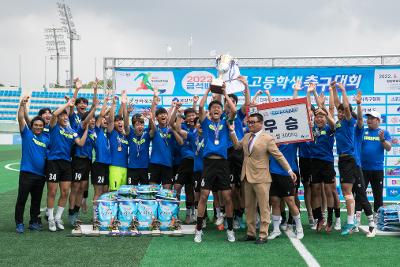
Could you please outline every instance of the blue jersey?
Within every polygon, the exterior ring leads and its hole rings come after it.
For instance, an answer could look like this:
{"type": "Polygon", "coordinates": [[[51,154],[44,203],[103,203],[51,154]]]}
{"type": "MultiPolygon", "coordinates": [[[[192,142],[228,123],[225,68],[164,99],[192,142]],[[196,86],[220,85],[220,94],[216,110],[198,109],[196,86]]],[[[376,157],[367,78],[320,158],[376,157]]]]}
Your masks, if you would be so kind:
{"type": "Polygon", "coordinates": [[[128,138],[129,144],[129,149],[128,168],[148,168],[149,160],[149,151],[150,141],[149,130],[145,129],[141,135],[136,135],[134,130],[135,129],[131,128],[128,138]]]}
{"type": "Polygon", "coordinates": [[[311,158],[311,142],[301,142],[303,143],[299,143],[299,157],[304,158],[311,158]]]}
{"type": "Polygon", "coordinates": [[[192,144],[193,144],[195,149],[194,154],[195,155],[194,160],[194,167],[193,171],[196,172],[202,172],[203,170],[203,153],[205,145],[203,136],[199,136],[198,131],[197,131],[187,136],[189,140],[192,144]]]}
{"type": "MultiPolygon", "coordinates": [[[[182,159],[191,158],[189,159],[194,159],[195,155],[194,149],[194,145],[191,143],[190,142],[188,137],[184,142],[182,146],[180,146],[180,155],[182,159]]],[[[182,124],[182,129],[188,132],[188,135],[196,131],[197,131],[197,129],[193,127],[188,127],[185,123],[183,126],[182,124]]]]}
{"type": "Polygon", "coordinates": [[[217,155],[227,159],[227,152],[229,140],[229,131],[224,118],[218,122],[214,122],[206,117],[201,124],[202,129],[205,142],[205,147],[203,153],[203,157],[206,158],[212,155],[217,155]]]}
{"type": "MultiPolygon", "coordinates": [[[[92,160],[93,152],[93,150],[97,135],[96,134],[94,130],[89,128],[86,140],[84,146],[80,147],[81,146],[76,146],[75,151],[75,156],[80,157],[88,158],[88,159],[92,160]]],[[[79,125],[77,130],[78,136],[81,138],[83,136],[85,129],[82,128],[82,125],[79,125]]]]}
{"type": "Polygon", "coordinates": [[[50,137],[50,128],[49,124],[48,124],[44,126],[43,133],[42,133],[45,137],[49,139],[50,137]]]}
{"type": "Polygon", "coordinates": [[[359,128],[356,124],[354,134],[354,145],[355,143],[354,152],[354,156],[356,163],[358,167],[361,167],[361,147],[364,130],[364,128],[359,128]]]}
{"type": "MultiPolygon", "coordinates": [[[[297,154],[297,150],[299,146],[297,143],[295,144],[280,144],[279,146],[279,150],[281,151],[285,158],[288,162],[291,168],[294,172],[298,172],[299,168],[298,167],[297,154]]],[[[270,157],[270,173],[272,173],[285,176],[289,176],[288,172],[284,169],[283,169],[279,163],[274,157],[270,157]]]]}
{"type": "Polygon", "coordinates": [[[349,120],[343,119],[337,122],[336,125],[336,131],[335,129],[336,135],[336,140],[337,154],[340,155],[346,154],[349,155],[354,156],[354,127],[356,123],[356,121],[353,117],[349,120]]]}
{"type": "Polygon", "coordinates": [[[321,129],[314,125],[313,129],[314,141],[315,142],[310,142],[310,146],[311,158],[316,159],[322,160],[330,162],[334,162],[333,147],[335,139],[334,140],[334,135],[335,131],[331,129],[328,123],[325,127],[321,129]]]}
{"type": "Polygon", "coordinates": [[[49,141],[44,134],[36,135],[29,129],[26,125],[21,133],[22,143],[22,153],[20,170],[26,172],[32,173],[41,176],[45,176],[45,169],[47,146],[49,141]]]}
{"type": "Polygon", "coordinates": [[[172,131],[169,127],[161,128],[157,126],[152,139],[152,151],[150,161],[150,163],[163,165],[169,167],[173,167],[173,154],[175,146],[175,139],[173,135],[172,131]]]}
{"type": "Polygon", "coordinates": [[[48,160],[62,160],[71,161],[71,150],[76,138],[79,136],[70,126],[63,128],[57,123],[53,128],[50,128],[50,144],[48,154],[48,160]]]}
{"type": "Polygon", "coordinates": [[[73,113],[69,115],[69,120],[71,128],[75,130],[76,131],[77,131],[82,121],[81,119],[81,115],[78,113],[73,112],[73,113]]]}
{"type": "Polygon", "coordinates": [[[111,156],[111,164],[109,165],[116,166],[126,168],[127,168],[128,162],[128,140],[127,140],[125,135],[113,129],[108,135],[109,140],[110,144],[111,156]]]}
{"type": "Polygon", "coordinates": [[[104,129],[96,126],[95,129],[96,137],[96,141],[94,146],[95,152],[96,157],[95,162],[106,164],[108,165],[111,164],[111,156],[110,143],[107,134],[107,128],[104,129]]]}
{"type": "MultiPolygon", "coordinates": [[[[374,130],[370,129],[364,129],[364,135],[362,141],[361,155],[362,165],[362,170],[383,170],[384,154],[384,148],[382,143],[380,142],[379,133],[382,129],[379,128],[374,130]]],[[[386,131],[384,131],[384,139],[387,141],[391,141],[391,135],[386,131]]]]}

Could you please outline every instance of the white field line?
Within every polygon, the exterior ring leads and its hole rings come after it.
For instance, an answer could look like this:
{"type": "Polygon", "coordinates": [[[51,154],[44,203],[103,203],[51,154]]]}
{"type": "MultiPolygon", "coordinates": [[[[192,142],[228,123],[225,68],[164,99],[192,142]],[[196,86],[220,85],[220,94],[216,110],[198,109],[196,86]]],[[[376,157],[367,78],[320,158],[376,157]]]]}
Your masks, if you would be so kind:
{"type": "Polygon", "coordinates": [[[320,266],[316,259],[313,256],[307,249],[300,240],[296,238],[294,233],[291,231],[285,231],[285,232],[292,244],[296,249],[300,255],[304,260],[308,266],[313,267],[318,267],[320,266]]]}
{"type": "Polygon", "coordinates": [[[21,170],[13,168],[11,166],[15,165],[19,165],[20,163],[18,162],[16,163],[11,163],[4,166],[5,169],[18,172],[21,170]]]}

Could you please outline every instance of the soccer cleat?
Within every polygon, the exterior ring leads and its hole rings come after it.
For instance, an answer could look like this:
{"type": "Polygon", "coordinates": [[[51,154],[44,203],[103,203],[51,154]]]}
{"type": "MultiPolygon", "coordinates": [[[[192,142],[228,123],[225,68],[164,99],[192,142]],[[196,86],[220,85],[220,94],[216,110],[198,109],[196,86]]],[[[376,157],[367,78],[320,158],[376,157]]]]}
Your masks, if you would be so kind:
{"type": "Polygon", "coordinates": [[[42,231],[42,225],[38,223],[32,223],[29,225],[29,229],[35,231],[42,231]]]}
{"type": "Polygon", "coordinates": [[[311,227],[311,230],[316,230],[317,229],[317,225],[318,221],[317,219],[314,219],[314,221],[311,227]]]}
{"type": "Polygon", "coordinates": [[[65,228],[62,220],[60,219],[56,219],[55,222],[56,228],[59,230],[64,230],[65,228]]]}
{"type": "Polygon", "coordinates": [[[230,242],[235,242],[235,235],[233,230],[227,230],[227,240],[230,242]]]}
{"type": "Polygon", "coordinates": [[[296,228],[296,238],[300,240],[303,239],[304,235],[303,228],[296,228]]]}
{"type": "Polygon", "coordinates": [[[18,223],[20,224],[16,224],[16,233],[22,234],[23,232],[24,234],[24,224],[22,223],[18,223]]]}
{"type": "Polygon", "coordinates": [[[343,230],[341,234],[342,236],[346,236],[352,234],[354,231],[355,225],[353,224],[346,224],[346,225],[343,230]]]}
{"type": "Polygon", "coordinates": [[[334,230],[339,231],[341,230],[341,222],[340,218],[336,218],[335,221],[334,230]]]}
{"type": "Polygon", "coordinates": [[[371,227],[370,225],[368,233],[367,232],[366,237],[371,238],[375,237],[376,233],[376,227],[371,227]]]}
{"type": "Polygon", "coordinates": [[[326,221],[322,218],[321,220],[318,220],[316,231],[319,232],[321,232],[324,226],[325,222],[326,221]]]}
{"type": "Polygon", "coordinates": [[[327,233],[331,233],[332,229],[332,223],[331,222],[327,222],[327,224],[325,228],[325,230],[327,233]]]}
{"type": "Polygon", "coordinates": [[[238,218],[235,218],[233,222],[233,229],[236,230],[240,229],[240,223],[238,218]]]}
{"type": "Polygon", "coordinates": [[[202,241],[202,239],[203,231],[201,230],[197,230],[196,228],[195,233],[194,242],[199,243],[203,242],[202,241]]]}
{"type": "Polygon", "coordinates": [[[272,231],[268,237],[267,239],[270,240],[272,240],[279,237],[281,235],[281,231],[277,230],[279,231],[272,231]]]}
{"type": "Polygon", "coordinates": [[[48,222],[49,230],[52,232],[58,231],[57,230],[56,224],[54,219],[49,219],[48,222]]]}

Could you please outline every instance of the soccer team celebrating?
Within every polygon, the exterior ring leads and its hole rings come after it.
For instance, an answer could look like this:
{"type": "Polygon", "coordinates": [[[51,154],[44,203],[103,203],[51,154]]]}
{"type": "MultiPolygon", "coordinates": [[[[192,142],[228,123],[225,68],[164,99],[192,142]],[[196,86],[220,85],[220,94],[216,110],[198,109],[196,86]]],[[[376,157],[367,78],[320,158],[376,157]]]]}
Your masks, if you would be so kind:
{"type": "MultiPolygon", "coordinates": [[[[175,190],[179,200],[184,187],[186,198],[186,224],[196,223],[194,242],[202,242],[203,230],[208,219],[207,206],[209,194],[213,193],[214,220],[219,230],[227,229],[227,238],[231,243],[236,240],[234,230],[247,227],[243,218],[246,213],[244,190],[240,180],[244,156],[237,144],[255,123],[263,123],[261,114],[246,114],[250,105],[256,105],[260,90],[252,100],[245,77],[239,77],[245,86],[243,106],[237,108],[238,96],[226,93],[225,86],[222,94],[211,94],[212,101],[207,104],[210,94],[209,88],[201,98],[193,96],[193,107],[183,109],[181,102],[173,101],[171,107],[159,107],[159,90],[155,89],[150,111],[132,114],[133,109],[125,91],[118,97],[104,97],[102,104],[97,97],[97,81],[94,85],[92,104],[88,110],[89,100],[78,96],[82,84],[77,78],[73,97],[53,112],[48,108],[42,108],[34,118],[29,118],[26,105],[29,100],[28,96],[22,97],[18,111],[18,120],[22,141],[22,153],[17,201],[15,209],[16,232],[24,233],[23,215],[26,201],[31,194],[29,230],[41,230],[40,205],[45,184],[47,184],[47,204],[46,215],[49,231],[65,230],[62,217],[68,201],[68,220],[73,227],[79,218],[80,212],[86,212],[89,186],[89,179],[94,188],[93,203],[95,211],[96,199],[105,192],[118,190],[121,185],[160,184],[165,188],[175,190]],[[120,104],[117,114],[116,108],[119,100],[120,104]],[[59,196],[55,206],[58,188],[59,196]]],[[[344,85],[332,82],[329,88],[329,106],[323,92],[318,95],[315,84],[309,84],[307,89],[308,111],[315,141],[292,144],[279,144],[278,147],[290,167],[289,171],[278,159],[270,156],[269,169],[272,179],[268,203],[258,203],[258,210],[272,207],[272,231],[266,234],[270,240],[281,236],[281,230],[295,229],[296,237],[300,239],[304,236],[300,216],[300,203],[298,199],[298,190],[301,182],[304,187],[304,199],[311,228],[318,232],[325,231],[342,230],[342,235],[348,235],[358,230],[362,210],[368,219],[369,225],[368,237],[375,237],[376,213],[383,204],[384,151],[391,151],[391,138],[388,132],[380,128],[381,115],[374,111],[366,114],[368,127],[364,126],[361,91],[355,97],[357,106],[355,110],[351,107],[344,85]],[[336,185],[334,162],[334,144],[336,140],[341,191],[345,201],[347,213],[347,223],[342,227],[340,219],[340,203],[336,185]],[[366,188],[370,182],[374,198],[373,208],[367,198],[366,188]],[[316,105],[311,105],[311,97],[315,98],[316,105]],[[286,204],[290,213],[287,217],[285,210],[286,204]]],[[[265,222],[268,230],[269,218],[257,215],[257,226],[265,222]]],[[[302,87],[297,83],[294,87],[294,99],[302,87]]],[[[266,89],[269,101],[273,100],[266,89]]],[[[252,239],[247,236],[244,241],[252,239]]]]}

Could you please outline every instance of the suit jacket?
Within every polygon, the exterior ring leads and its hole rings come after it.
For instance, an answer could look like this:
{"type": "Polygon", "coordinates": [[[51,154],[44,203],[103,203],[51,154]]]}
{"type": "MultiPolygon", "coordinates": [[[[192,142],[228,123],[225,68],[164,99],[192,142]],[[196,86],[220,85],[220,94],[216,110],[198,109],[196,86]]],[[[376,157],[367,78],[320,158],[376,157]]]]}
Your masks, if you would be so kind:
{"type": "Polygon", "coordinates": [[[241,180],[244,180],[245,176],[249,183],[264,183],[273,182],[269,170],[269,155],[274,156],[284,169],[289,170],[291,169],[290,166],[285,158],[278,148],[272,136],[263,131],[254,142],[253,147],[251,153],[249,152],[249,148],[248,146],[251,133],[247,133],[239,143],[234,147],[237,149],[243,149],[244,158],[241,175],[241,180]]]}

